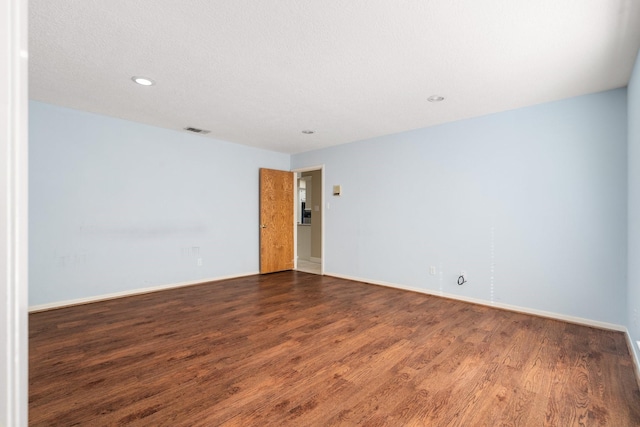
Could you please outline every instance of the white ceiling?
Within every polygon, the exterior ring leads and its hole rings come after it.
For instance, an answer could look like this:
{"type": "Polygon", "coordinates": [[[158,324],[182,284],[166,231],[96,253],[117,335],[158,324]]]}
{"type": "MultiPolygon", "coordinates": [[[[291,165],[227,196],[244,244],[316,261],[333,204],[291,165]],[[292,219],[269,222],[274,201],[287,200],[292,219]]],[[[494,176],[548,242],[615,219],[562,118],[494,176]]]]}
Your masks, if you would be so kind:
{"type": "Polygon", "coordinates": [[[30,0],[30,98],[55,104],[177,130],[190,126],[211,130],[210,137],[287,153],[294,153],[595,92],[626,86],[640,45],[640,0],[625,0],[169,0],[30,0]],[[130,81],[133,75],[154,78],[156,86],[142,87],[130,81]],[[441,103],[429,103],[427,97],[438,94],[447,98],[441,103]],[[317,131],[312,136],[300,133],[304,128],[317,131]]]}

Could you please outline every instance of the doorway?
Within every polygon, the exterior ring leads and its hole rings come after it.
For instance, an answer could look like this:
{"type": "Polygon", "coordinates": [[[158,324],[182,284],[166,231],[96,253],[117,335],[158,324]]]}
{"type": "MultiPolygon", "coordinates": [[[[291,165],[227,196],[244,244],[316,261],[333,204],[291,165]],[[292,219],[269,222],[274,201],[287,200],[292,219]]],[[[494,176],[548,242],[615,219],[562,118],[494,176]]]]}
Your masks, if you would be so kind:
{"type": "Polygon", "coordinates": [[[296,259],[295,270],[316,274],[323,274],[324,270],[323,256],[324,252],[324,218],[323,214],[324,196],[324,181],[323,166],[294,170],[296,174],[296,188],[294,200],[294,210],[296,218],[294,225],[296,259]]]}

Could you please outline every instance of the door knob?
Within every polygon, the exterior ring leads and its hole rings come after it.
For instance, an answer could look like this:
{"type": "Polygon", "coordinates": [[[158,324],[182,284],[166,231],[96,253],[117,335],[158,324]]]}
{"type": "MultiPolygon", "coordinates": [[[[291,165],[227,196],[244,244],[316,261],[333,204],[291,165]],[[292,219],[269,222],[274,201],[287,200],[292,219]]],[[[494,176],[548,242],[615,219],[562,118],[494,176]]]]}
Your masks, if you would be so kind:
{"type": "Polygon", "coordinates": [[[266,224],[260,224],[260,228],[267,228],[266,224]]]}

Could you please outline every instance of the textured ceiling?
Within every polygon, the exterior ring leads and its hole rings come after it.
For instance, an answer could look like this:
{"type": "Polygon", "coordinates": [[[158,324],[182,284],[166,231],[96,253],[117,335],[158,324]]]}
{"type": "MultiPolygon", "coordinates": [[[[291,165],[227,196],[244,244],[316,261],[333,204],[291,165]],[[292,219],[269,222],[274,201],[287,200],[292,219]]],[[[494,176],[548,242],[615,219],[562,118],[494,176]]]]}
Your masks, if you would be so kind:
{"type": "Polygon", "coordinates": [[[50,103],[178,130],[190,126],[211,130],[210,137],[287,153],[295,153],[565,98],[626,86],[640,43],[640,0],[268,0],[30,0],[30,98],[50,103]],[[143,88],[130,80],[133,75],[154,78],[157,85],[143,88]],[[429,103],[426,98],[437,93],[447,98],[441,103],[429,103]],[[300,133],[305,128],[317,131],[311,136],[300,133]]]}

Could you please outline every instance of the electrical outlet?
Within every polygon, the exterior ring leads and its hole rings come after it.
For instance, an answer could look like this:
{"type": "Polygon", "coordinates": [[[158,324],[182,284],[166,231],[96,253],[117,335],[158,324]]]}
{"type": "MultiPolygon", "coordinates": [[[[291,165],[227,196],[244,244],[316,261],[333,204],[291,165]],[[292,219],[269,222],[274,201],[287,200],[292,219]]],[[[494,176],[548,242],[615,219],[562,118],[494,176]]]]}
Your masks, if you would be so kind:
{"type": "Polygon", "coordinates": [[[430,266],[429,269],[429,274],[432,275],[436,275],[436,267],[434,266],[430,266]]]}
{"type": "Polygon", "coordinates": [[[202,266],[202,258],[197,258],[197,266],[202,266]]]}

